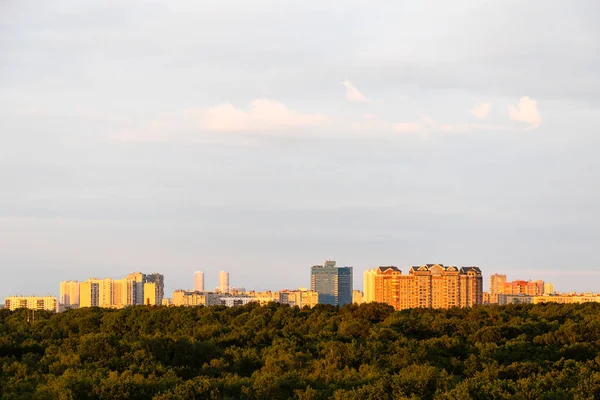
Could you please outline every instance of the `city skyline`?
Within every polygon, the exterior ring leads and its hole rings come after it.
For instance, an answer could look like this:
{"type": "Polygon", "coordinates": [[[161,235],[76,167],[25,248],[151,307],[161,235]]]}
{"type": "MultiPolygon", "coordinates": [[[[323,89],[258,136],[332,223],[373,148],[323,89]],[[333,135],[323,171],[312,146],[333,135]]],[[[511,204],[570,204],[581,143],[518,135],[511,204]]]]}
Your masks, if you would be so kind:
{"type": "MultiPolygon", "coordinates": [[[[507,281],[507,274],[493,273],[489,275],[489,286],[484,288],[484,275],[479,267],[465,266],[460,267],[438,264],[424,264],[420,266],[411,266],[407,275],[395,266],[381,266],[363,271],[363,290],[354,288],[354,267],[338,267],[335,260],[325,260],[322,265],[312,265],[310,288],[317,296],[315,301],[324,304],[341,305],[353,302],[385,302],[398,309],[414,307],[424,301],[430,302],[433,307],[467,306],[481,304],[499,304],[498,294],[538,296],[555,294],[568,295],[577,291],[555,291],[554,283],[538,279],[507,281]],[[428,300],[414,297],[418,286],[424,284],[423,274],[429,276],[428,300]],[[474,273],[478,282],[473,288],[467,277],[474,273]]],[[[160,305],[197,303],[200,297],[184,302],[181,295],[200,295],[204,299],[208,294],[234,296],[246,293],[275,293],[307,290],[303,285],[265,290],[230,286],[228,272],[221,270],[219,274],[219,286],[207,291],[203,288],[204,272],[194,271],[191,288],[180,287],[172,292],[174,297],[180,291],[177,301],[168,297],[170,291],[165,289],[164,275],[157,273],[146,274],[139,272],[128,273],[124,278],[107,277],[103,278],[92,277],[84,281],[73,280],[61,281],[57,303],[61,311],[76,306],[120,307],[139,304],[160,305]]],[[[23,298],[40,297],[33,293],[15,295],[23,298]]],[[[213,296],[207,305],[219,300],[213,296]]],[[[229,299],[235,303],[245,300],[229,299]]]]}
{"type": "Polygon", "coordinates": [[[229,273],[223,270],[219,271],[219,286],[210,292],[202,290],[204,273],[196,270],[193,275],[193,290],[175,289],[169,298],[164,289],[164,275],[156,273],[131,272],[124,278],[94,277],[81,282],[75,280],[61,281],[59,298],[52,296],[6,296],[3,307],[11,309],[22,308],[54,310],[60,312],[75,308],[98,307],[118,309],[135,305],[158,306],[208,306],[221,305],[229,307],[241,306],[253,302],[263,306],[272,302],[301,307],[322,304],[337,306],[375,302],[388,304],[397,310],[413,308],[432,308],[473,307],[483,305],[503,305],[515,303],[537,304],[550,302],[566,304],[573,303],[600,302],[600,293],[557,292],[553,283],[542,280],[508,280],[507,274],[495,273],[489,274],[489,290],[484,292],[484,274],[478,266],[460,266],[437,264],[424,264],[410,267],[406,275],[397,266],[381,266],[363,271],[363,291],[353,288],[354,267],[338,267],[336,260],[326,260],[321,264],[311,266],[311,288],[301,287],[262,291],[230,286],[229,273]]]}
{"type": "MultiPolygon", "coordinates": [[[[193,270],[189,272],[188,276],[173,280],[168,274],[164,279],[164,298],[168,297],[176,290],[194,290],[196,273],[202,273],[205,291],[219,290],[219,277],[221,273],[226,273],[229,282],[230,273],[220,268],[208,274],[204,271],[193,270]]],[[[507,276],[518,275],[518,281],[536,281],[541,280],[556,287],[556,292],[568,293],[572,292],[577,293],[600,292],[600,290],[578,290],[565,285],[559,281],[543,279],[542,275],[517,274],[519,273],[508,274],[498,271],[493,272],[483,269],[483,292],[491,292],[490,278],[495,275],[507,276]]],[[[65,282],[76,282],[80,283],[90,279],[97,279],[96,276],[104,276],[100,274],[83,276],[76,278],[72,274],[57,282],[58,289],[44,285],[45,289],[40,291],[9,292],[4,294],[0,293],[0,298],[15,296],[53,296],[60,300],[61,297],[60,289],[65,282]]],[[[244,283],[238,276],[233,279],[243,284],[236,286],[229,286],[233,289],[240,287],[255,291],[264,291],[288,289],[295,289],[303,287],[310,288],[311,284],[310,272],[308,278],[304,281],[294,282],[288,285],[281,285],[263,281],[261,285],[253,286],[244,283]]],[[[375,271],[384,265],[378,265],[374,267],[362,269],[353,266],[353,290],[360,290],[366,297],[364,280],[367,271],[375,271]]],[[[137,273],[126,272],[115,275],[105,279],[120,280],[130,278],[137,273]]],[[[407,271],[412,267],[412,263],[406,265],[394,264],[403,271],[407,271]]],[[[454,264],[463,267],[469,266],[471,264],[454,264]]]]}

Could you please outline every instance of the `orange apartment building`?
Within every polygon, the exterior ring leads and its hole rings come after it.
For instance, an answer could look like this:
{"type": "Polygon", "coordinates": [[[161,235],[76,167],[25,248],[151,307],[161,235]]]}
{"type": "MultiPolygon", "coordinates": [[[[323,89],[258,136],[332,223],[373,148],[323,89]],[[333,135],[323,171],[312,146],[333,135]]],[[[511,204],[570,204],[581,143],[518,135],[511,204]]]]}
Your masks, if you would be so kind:
{"type": "Polygon", "coordinates": [[[499,304],[499,294],[514,295],[541,296],[545,294],[545,283],[543,280],[529,281],[520,280],[508,281],[506,275],[502,274],[492,274],[490,277],[490,284],[489,303],[494,304],[499,304]]]}
{"type": "Polygon", "coordinates": [[[397,267],[391,266],[380,267],[375,270],[373,282],[374,301],[390,304],[397,310],[419,307],[428,308],[447,308],[455,306],[466,307],[483,304],[483,282],[481,270],[477,267],[466,267],[444,266],[440,264],[427,264],[422,266],[414,266],[410,268],[408,275],[404,275],[397,267]]]}

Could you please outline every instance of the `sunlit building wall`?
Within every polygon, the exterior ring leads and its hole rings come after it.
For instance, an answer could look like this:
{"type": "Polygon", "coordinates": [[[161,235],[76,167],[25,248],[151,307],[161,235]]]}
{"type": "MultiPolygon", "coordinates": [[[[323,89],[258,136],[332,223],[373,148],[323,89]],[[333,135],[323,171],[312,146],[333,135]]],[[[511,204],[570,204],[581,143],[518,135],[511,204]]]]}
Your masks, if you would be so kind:
{"type": "Polygon", "coordinates": [[[47,296],[40,297],[38,296],[11,296],[5,298],[4,307],[12,311],[21,308],[25,308],[33,310],[38,310],[57,311],[57,300],[55,297],[47,296]]]}

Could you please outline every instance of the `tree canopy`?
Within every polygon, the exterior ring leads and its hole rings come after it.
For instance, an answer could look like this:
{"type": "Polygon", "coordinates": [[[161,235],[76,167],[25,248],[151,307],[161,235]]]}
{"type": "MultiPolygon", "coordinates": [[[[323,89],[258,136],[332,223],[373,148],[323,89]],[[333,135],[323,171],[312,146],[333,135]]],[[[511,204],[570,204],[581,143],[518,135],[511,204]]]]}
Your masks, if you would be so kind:
{"type": "Polygon", "coordinates": [[[27,322],[27,310],[0,310],[0,398],[8,399],[245,399],[600,399],[600,305],[594,303],[567,305],[560,304],[488,306],[442,310],[413,309],[396,312],[389,306],[377,303],[337,307],[321,305],[302,309],[273,303],[265,306],[251,304],[241,307],[160,307],[134,306],[119,310],[92,308],[70,310],[63,313],[37,312],[35,322],[27,322]]]}

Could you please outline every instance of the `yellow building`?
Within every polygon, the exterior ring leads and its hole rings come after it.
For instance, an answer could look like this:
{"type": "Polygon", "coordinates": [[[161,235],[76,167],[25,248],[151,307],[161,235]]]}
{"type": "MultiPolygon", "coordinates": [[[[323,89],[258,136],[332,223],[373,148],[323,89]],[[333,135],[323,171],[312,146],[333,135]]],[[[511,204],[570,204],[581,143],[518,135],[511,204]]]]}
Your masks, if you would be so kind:
{"type": "Polygon", "coordinates": [[[6,308],[12,311],[21,308],[25,308],[35,310],[57,311],[57,298],[50,296],[39,297],[35,296],[12,296],[10,297],[6,297],[4,303],[6,308]]]}
{"type": "Polygon", "coordinates": [[[145,283],[144,284],[144,305],[159,305],[157,302],[157,298],[156,293],[157,287],[156,283],[152,282],[153,283],[147,282],[145,283]]]}
{"type": "Polygon", "coordinates": [[[100,294],[99,283],[95,281],[89,280],[80,283],[80,307],[98,307],[100,300],[100,294]]]}
{"type": "Polygon", "coordinates": [[[563,304],[574,304],[590,302],[600,302],[600,294],[594,293],[571,293],[567,294],[560,294],[536,296],[525,295],[521,295],[499,294],[499,305],[514,304],[519,304],[523,303],[528,304],[556,303],[563,304]]]}
{"type": "Polygon", "coordinates": [[[353,290],[352,293],[352,303],[355,304],[359,305],[364,303],[364,297],[363,293],[359,290],[353,290]]]}
{"type": "Polygon", "coordinates": [[[364,272],[363,277],[363,302],[368,303],[373,302],[375,298],[375,294],[374,289],[375,285],[374,280],[377,273],[377,268],[373,269],[369,269],[364,272]]]}
{"type": "Polygon", "coordinates": [[[59,305],[66,306],[74,307],[79,305],[80,287],[79,288],[80,283],[77,281],[62,281],[60,284],[59,305]]]}
{"type": "Polygon", "coordinates": [[[546,282],[544,284],[543,291],[543,295],[551,295],[555,293],[554,283],[546,282]]]}
{"type": "Polygon", "coordinates": [[[178,290],[173,291],[172,304],[175,306],[198,306],[205,305],[203,306],[216,305],[220,304],[219,297],[223,295],[217,293],[209,292],[192,291],[178,290]]]}

